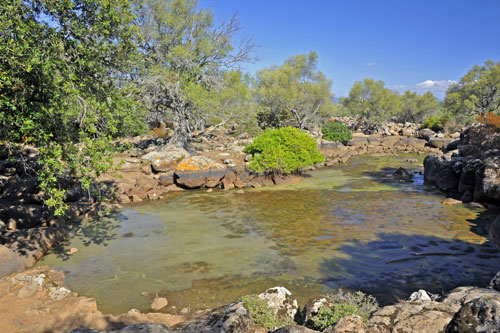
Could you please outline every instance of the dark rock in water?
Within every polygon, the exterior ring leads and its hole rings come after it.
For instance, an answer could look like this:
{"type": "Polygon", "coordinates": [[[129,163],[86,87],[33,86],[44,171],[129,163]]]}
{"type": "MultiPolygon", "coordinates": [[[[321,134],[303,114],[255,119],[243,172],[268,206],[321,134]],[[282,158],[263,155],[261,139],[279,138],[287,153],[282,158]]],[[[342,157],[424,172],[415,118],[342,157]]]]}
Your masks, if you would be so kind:
{"type": "Polygon", "coordinates": [[[280,328],[272,332],[273,333],[309,333],[320,332],[308,328],[304,326],[296,325],[290,325],[292,326],[288,326],[280,328]]]}
{"type": "Polygon", "coordinates": [[[446,332],[450,333],[455,332],[465,333],[482,332],[500,332],[500,299],[484,297],[480,297],[464,304],[455,315],[447,327],[446,332]]]}
{"type": "Polygon", "coordinates": [[[250,314],[244,306],[242,302],[238,302],[212,310],[207,317],[199,319],[195,319],[178,324],[172,327],[172,330],[178,332],[195,333],[230,332],[239,333],[252,332],[253,322],[250,314]]]}
{"type": "MultiPolygon", "coordinates": [[[[500,216],[497,216],[495,220],[491,223],[489,230],[489,234],[492,239],[496,242],[497,246],[500,246],[500,216]]],[[[496,276],[500,277],[498,272],[496,276]]]]}
{"type": "Polygon", "coordinates": [[[460,174],[456,172],[454,166],[455,162],[439,156],[433,155],[428,155],[424,160],[424,180],[426,184],[435,185],[441,190],[446,192],[456,190],[458,187],[460,176],[460,174]]]}
{"type": "Polygon", "coordinates": [[[400,167],[393,175],[394,178],[405,181],[411,181],[413,178],[413,173],[410,171],[404,168],[400,167]]]}

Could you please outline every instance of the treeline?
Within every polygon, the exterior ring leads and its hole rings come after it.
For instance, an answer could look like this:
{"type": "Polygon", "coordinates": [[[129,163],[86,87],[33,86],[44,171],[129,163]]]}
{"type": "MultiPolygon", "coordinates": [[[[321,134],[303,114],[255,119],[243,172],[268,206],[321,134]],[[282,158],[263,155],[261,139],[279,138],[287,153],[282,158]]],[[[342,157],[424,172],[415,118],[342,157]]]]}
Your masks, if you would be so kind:
{"type": "Polygon", "coordinates": [[[238,123],[241,130],[256,132],[263,128],[289,126],[307,130],[334,115],[358,115],[369,121],[391,120],[420,122],[431,115],[465,124],[474,120],[475,115],[487,112],[500,112],[500,63],[488,62],[483,66],[476,66],[448,91],[445,103],[439,103],[430,92],[421,96],[408,91],[401,95],[385,87],[383,82],[367,79],[355,83],[348,96],[336,104],[331,89],[332,81],[317,69],[318,56],[315,52],[291,57],[282,64],[262,69],[253,76],[239,70],[240,64],[253,61],[255,46],[250,39],[237,41],[234,36],[242,29],[236,15],[216,26],[212,10],[199,8],[197,0],[8,0],[0,2],[0,138],[4,143],[4,156],[14,156],[19,143],[34,145],[39,148],[38,168],[32,171],[37,174],[48,205],[61,214],[64,210],[65,191],[60,182],[61,178],[79,178],[85,190],[93,190],[92,179],[112,168],[111,155],[115,148],[114,139],[144,133],[155,127],[172,123],[174,132],[168,141],[171,146],[187,147],[191,132],[211,126],[220,126],[233,122],[238,123]]]}

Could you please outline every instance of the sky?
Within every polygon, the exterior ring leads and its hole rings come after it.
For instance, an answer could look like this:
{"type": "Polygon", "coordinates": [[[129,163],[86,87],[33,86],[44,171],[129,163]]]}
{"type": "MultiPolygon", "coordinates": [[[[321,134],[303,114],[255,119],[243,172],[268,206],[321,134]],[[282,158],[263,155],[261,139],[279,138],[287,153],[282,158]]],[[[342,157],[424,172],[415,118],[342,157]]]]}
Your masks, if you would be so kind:
{"type": "Polygon", "coordinates": [[[318,68],[333,82],[332,89],[336,97],[347,96],[354,82],[368,78],[384,81],[388,88],[400,91],[411,90],[420,93],[431,91],[441,100],[449,84],[458,80],[476,64],[482,64],[487,60],[500,61],[500,0],[386,0],[227,0],[200,0],[199,5],[204,8],[211,7],[217,23],[237,12],[243,29],[237,34],[236,39],[250,38],[259,46],[255,52],[258,62],[244,66],[244,70],[253,73],[262,68],[281,64],[290,56],[316,51],[319,57],[318,68]]]}

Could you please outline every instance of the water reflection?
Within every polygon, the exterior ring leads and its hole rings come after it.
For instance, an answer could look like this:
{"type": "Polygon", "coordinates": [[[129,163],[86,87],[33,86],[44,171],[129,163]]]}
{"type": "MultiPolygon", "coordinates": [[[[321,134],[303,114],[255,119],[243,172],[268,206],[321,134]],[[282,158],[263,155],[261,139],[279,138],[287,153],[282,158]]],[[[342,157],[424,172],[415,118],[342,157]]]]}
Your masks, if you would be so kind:
{"type": "Polygon", "coordinates": [[[64,248],[57,249],[39,263],[70,271],[66,283],[80,294],[96,297],[103,312],[118,313],[126,311],[132,307],[147,310],[155,292],[164,295],[169,299],[169,312],[176,312],[187,305],[192,309],[212,307],[229,302],[245,294],[258,292],[275,285],[284,285],[302,300],[312,295],[340,287],[359,289],[375,294],[383,302],[405,297],[413,290],[423,288],[436,292],[449,289],[459,284],[483,283],[498,270],[498,252],[486,239],[487,226],[492,216],[481,210],[472,210],[464,206],[446,207],[441,205],[442,197],[425,189],[418,178],[412,182],[400,182],[391,175],[398,167],[403,166],[418,173],[422,168],[406,162],[407,157],[362,157],[335,168],[314,172],[302,182],[290,185],[248,190],[241,194],[235,191],[206,193],[199,191],[171,195],[165,200],[134,206],[114,218],[91,223],[93,232],[77,231],[65,246],[77,247],[81,251],[67,258],[60,256],[64,248]],[[106,235],[104,242],[89,242],[85,235],[97,234],[101,226],[106,235]],[[145,290],[150,296],[140,296],[145,290]]]}

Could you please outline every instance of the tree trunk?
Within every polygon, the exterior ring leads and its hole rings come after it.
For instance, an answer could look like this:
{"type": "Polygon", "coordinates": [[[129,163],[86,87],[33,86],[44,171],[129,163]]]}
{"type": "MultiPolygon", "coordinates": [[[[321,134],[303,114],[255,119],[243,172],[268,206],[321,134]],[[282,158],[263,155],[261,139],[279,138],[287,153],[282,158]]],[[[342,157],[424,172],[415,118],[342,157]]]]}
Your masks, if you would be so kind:
{"type": "Polygon", "coordinates": [[[180,148],[188,149],[188,141],[189,131],[188,127],[189,113],[186,107],[179,107],[174,110],[174,122],[173,120],[174,133],[169,142],[169,145],[174,146],[180,148]]]}

